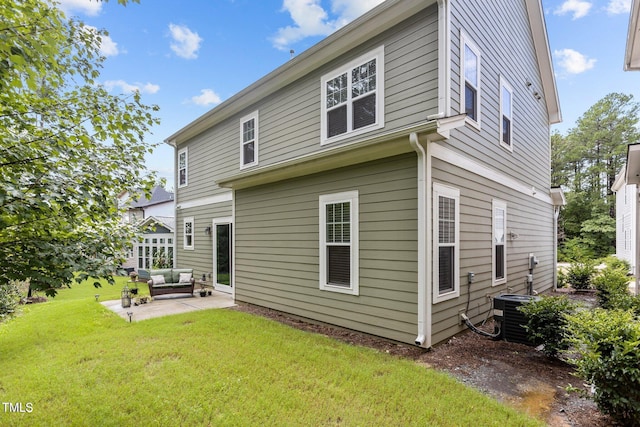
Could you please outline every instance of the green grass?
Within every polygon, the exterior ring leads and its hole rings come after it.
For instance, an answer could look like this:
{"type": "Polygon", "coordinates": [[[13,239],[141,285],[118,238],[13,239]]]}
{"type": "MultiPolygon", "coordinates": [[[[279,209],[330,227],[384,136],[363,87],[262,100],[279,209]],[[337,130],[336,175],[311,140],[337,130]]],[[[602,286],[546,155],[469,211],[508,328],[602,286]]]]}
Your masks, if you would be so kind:
{"type": "Polygon", "coordinates": [[[26,308],[22,315],[0,326],[0,400],[4,402],[32,404],[32,413],[9,413],[0,406],[0,425],[66,425],[133,425],[166,426],[180,425],[357,426],[525,426],[542,424],[458,383],[444,374],[368,349],[347,345],[323,336],[303,332],[263,318],[231,310],[207,310],[131,323],[125,321],[94,301],[97,292],[101,300],[118,299],[124,278],[115,286],[106,285],[98,290],[84,283],[62,291],[54,300],[26,308]]]}

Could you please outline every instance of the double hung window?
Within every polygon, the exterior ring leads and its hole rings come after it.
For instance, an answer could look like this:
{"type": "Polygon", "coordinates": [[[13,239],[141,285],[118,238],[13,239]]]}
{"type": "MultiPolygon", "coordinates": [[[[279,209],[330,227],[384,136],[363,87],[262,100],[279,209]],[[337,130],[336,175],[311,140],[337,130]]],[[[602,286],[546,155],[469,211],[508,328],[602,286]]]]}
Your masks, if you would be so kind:
{"type": "Polygon", "coordinates": [[[185,217],[183,224],[183,245],[184,249],[188,249],[190,250],[194,249],[194,217],[185,217]]]}
{"type": "Polygon", "coordinates": [[[324,76],[321,81],[322,87],[322,131],[321,142],[326,143],[335,141],[351,135],[383,127],[384,105],[384,93],[383,89],[384,73],[384,47],[380,47],[372,52],[359,58],[342,68],[324,76]]]}
{"type": "Polygon", "coordinates": [[[500,80],[500,108],[501,112],[500,119],[500,142],[502,146],[512,151],[512,149],[513,103],[513,90],[509,84],[501,77],[500,80]]]}
{"type": "Polygon", "coordinates": [[[258,113],[257,111],[241,119],[240,124],[240,156],[241,162],[240,167],[241,169],[245,167],[253,166],[258,164],[258,113]]]}
{"type": "Polygon", "coordinates": [[[481,113],[480,109],[481,91],[481,56],[480,51],[475,44],[474,45],[463,32],[460,37],[461,41],[461,51],[460,55],[461,67],[461,86],[460,90],[461,98],[461,109],[467,116],[467,122],[478,127],[480,126],[480,117],[481,113]]]}
{"type": "Polygon", "coordinates": [[[433,195],[434,261],[433,269],[434,279],[434,302],[438,302],[459,296],[460,292],[459,285],[459,252],[460,248],[459,235],[459,190],[439,184],[433,184],[433,195]]]}
{"type": "Polygon", "coordinates": [[[182,187],[187,186],[188,182],[188,153],[187,148],[184,148],[178,151],[178,187],[182,187]]]}
{"type": "Polygon", "coordinates": [[[320,196],[319,204],[320,232],[320,289],[358,295],[358,191],[347,192],[320,196]]]}
{"type": "Polygon", "coordinates": [[[506,253],[507,207],[505,202],[494,200],[493,203],[493,234],[492,238],[493,246],[493,284],[496,285],[505,283],[507,279],[506,262],[506,253]]]}

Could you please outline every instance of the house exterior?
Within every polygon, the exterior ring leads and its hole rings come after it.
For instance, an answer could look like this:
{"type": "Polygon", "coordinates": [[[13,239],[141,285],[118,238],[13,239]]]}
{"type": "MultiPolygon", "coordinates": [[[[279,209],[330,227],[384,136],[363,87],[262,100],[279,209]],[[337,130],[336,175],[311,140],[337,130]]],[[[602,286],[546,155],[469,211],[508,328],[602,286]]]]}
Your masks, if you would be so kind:
{"type": "Polygon", "coordinates": [[[174,194],[166,190],[161,186],[155,186],[149,199],[142,193],[132,196],[127,193],[121,194],[119,198],[121,205],[128,206],[121,220],[126,223],[135,224],[140,231],[140,238],[133,242],[125,262],[122,266],[126,270],[136,271],[140,268],[152,268],[154,264],[173,265],[175,240],[175,213],[174,194]]]}
{"type": "Polygon", "coordinates": [[[554,204],[550,186],[550,126],[561,118],[540,0],[467,1],[451,0],[387,0],[167,138],[176,152],[176,265],[195,268],[194,275],[209,274],[218,289],[232,293],[236,301],[254,304],[427,348],[463,330],[460,313],[466,313],[475,323],[484,319],[491,306],[491,297],[503,293],[524,293],[528,286],[540,292],[554,286],[555,252],[554,204]],[[533,257],[539,263],[529,270],[533,257]]]}
{"type": "Polygon", "coordinates": [[[637,214],[638,216],[637,201],[638,188],[636,183],[627,183],[626,176],[626,164],[617,176],[611,191],[615,192],[616,208],[616,257],[629,262],[631,266],[631,273],[635,275],[636,267],[636,244],[637,214]]]}

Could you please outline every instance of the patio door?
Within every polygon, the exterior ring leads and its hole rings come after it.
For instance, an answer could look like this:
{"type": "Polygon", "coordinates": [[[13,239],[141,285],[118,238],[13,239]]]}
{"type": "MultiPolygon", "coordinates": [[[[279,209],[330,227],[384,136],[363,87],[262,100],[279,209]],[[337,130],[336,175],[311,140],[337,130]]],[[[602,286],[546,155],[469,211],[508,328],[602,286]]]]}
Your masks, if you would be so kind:
{"type": "Polygon", "coordinates": [[[232,275],[233,269],[232,232],[233,234],[232,218],[221,218],[213,220],[212,234],[213,240],[213,261],[214,281],[215,289],[224,292],[231,293],[233,284],[232,275]]]}

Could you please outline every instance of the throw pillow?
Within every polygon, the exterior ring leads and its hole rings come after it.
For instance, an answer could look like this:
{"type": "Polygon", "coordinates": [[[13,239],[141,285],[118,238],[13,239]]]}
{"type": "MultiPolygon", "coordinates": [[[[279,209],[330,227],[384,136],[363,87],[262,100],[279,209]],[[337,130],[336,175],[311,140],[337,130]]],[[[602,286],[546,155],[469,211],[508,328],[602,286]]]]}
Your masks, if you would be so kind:
{"type": "Polygon", "coordinates": [[[180,273],[179,278],[179,283],[188,283],[191,281],[192,273],[180,273]]]}
{"type": "Polygon", "coordinates": [[[153,282],[154,285],[165,284],[165,280],[163,275],[153,275],[150,277],[153,282]]]}

